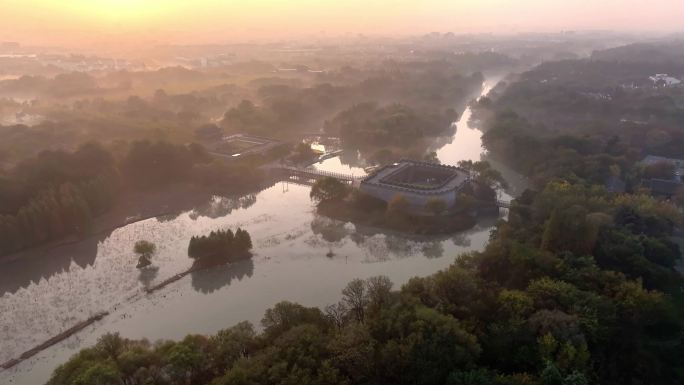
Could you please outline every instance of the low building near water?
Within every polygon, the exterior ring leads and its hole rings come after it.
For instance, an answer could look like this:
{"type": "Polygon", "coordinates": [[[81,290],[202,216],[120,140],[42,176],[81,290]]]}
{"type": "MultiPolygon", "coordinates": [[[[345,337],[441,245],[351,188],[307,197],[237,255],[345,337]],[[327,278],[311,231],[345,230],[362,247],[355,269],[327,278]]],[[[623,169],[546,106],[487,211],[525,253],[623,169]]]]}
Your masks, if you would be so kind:
{"type": "Polygon", "coordinates": [[[284,143],[275,139],[262,137],[246,134],[236,134],[227,136],[220,135],[201,141],[206,146],[209,153],[215,156],[229,160],[246,155],[258,154],[262,154],[266,153],[274,148],[284,143]]]}
{"type": "Polygon", "coordinates": [[[644,179],[642,182],[642,186],[649,189],[653,195],[670,198],[676,194],[684,185],[684,160],[651,155],[647,155],[640,163],[644,167],[653,166],[659,164],[668,164],[672,165],[673,172],[670,178],[654,178],[644,179]]]}
{"type": "Polygon", "coordinates": [[[402,195],[410,205],[413,211],[423,211],[426,204],[430,199],[439,199],[444,201],[448,207],[452,208],[461,189],[468,184],[470,176],[467,171],[458,167],[407,160],[400,161],[380,168],[362,180],[359,187],[362,192],[388,202],[398,194],[402,195]]]}

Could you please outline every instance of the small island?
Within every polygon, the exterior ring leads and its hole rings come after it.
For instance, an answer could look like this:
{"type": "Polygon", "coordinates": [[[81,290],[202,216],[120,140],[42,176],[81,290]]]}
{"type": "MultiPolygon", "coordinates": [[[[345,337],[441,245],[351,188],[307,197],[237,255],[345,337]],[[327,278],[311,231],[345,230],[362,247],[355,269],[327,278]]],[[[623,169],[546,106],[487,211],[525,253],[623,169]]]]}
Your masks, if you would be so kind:
{"type": "Polygon", "coordinates": [[[416,234],[447,234],[468,229],[474,226],[478,215],[498,213],[496,188],[506,185],[502,176],[486,162],[475,162],[469,161],[459,162],[459,167],[407,160],[403,160],[380,168],[362,180],[357,188],[336,179],[328,177],[318,180],[312,188],[310,195],[317,204],[317,213],[336,219],[398,231],[416,234]]]}
{"type": "Polygon", "coordinates": [[[212,231],[209,235],[199,236],[194,236],[190,239],[188,247],[188,256],[194,260],[193,268],[206,268],[233,262],[244,259],[251,258],[252,243],[250,234],[245,230],[239,228],[233,233],[231,229],[225,230],[212,231]]]}

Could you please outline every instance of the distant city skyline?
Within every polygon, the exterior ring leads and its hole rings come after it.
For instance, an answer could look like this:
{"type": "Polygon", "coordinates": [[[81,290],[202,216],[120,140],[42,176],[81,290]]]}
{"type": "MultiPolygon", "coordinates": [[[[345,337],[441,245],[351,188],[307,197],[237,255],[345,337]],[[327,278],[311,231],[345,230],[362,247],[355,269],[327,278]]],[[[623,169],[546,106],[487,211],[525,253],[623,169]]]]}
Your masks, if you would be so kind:
{"type": "Polygon", "coordinates": [[[150,43],[214,43],[291,38],[337,36],[348,34],[388,35],[410,35],[435,31],[461,33],[487,33],[557,32],[564,30],[598,30],[673,32],[682,31],[681,22],[684,12],[684,2],[676,0],[479,0],[475,1],[443,0],[406,1],[402,0],[347,0],[343,1],[321,0],[254,0],[248,1],[188,0],[2,0],[0,14],[4,16],[0,28],[1,40],[19,41],[25,44],[83,46],[112,43],[134,45],[150,43]]]}

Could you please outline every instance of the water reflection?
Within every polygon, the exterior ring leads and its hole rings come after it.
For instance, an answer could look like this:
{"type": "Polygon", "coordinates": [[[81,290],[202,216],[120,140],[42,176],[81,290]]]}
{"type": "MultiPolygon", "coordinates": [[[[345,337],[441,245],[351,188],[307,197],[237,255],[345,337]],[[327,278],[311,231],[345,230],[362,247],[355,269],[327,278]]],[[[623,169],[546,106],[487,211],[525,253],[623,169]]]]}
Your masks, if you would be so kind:
{"type": "Polygon", "coordinates": [[[2,264],[0,270],[0,296],[5,293],[14,293],[18,290],[41,281],[50,279],[55,274],[67,272],[73,264],[81,268],[86,268],[94,263],[98,246],[109,234],[91,237],[79,242],[44,249],[32,250],[19,254],[18,259],[2,264]]]}
{"type": "Polygon", "coordinates": [[[314,219],[311,223],[311,229],[315,235],[320,235],[326,241],[332,243],[338,243],[347,237],[354,229],[353,225],[338,221],[325,217],[316,215],[314,219]]]}
{"type": "Polygon", "coordinates": [[[145,288],[149,288],[154,280],[157,278],[159,271],[159,267],[151,265],[141,269],[139,273],[138,278],[145,288]]]}
{"type": "MultiPolygon", "coordinates": [[[[472,110],[469,105],[463,112],[458,120],[453,125],[455,129],[455,133],[452,137],[442,138],[437,142],[440,146],[436,151],[439,160],[444,164],[450,164],[455,165],[462,160],[480,161],[485,152],[482,146],[482,132],[477,128],[472,120],[472,110]],[[445,144],[443,139],[447,139],[445,144]]],[[[478,98],[482,96],[486,96],[491,90],[501,79],[501,77],[492,77],[485,80],[481,93],[478,98]]]]}
{"type": "Polygon", "coordinates": [[[233,197],[213,196],[208,203],[192,210],[189,217],[194,220],[200,217],[217,218],[223,217],[230,214],[235,210],[240,209],[245,209],[250,207],[256,203],[257,198],[257,194],[250,194],[240,197],[233,197]]]}
{"type": "Polygon", "coordinates": [[[347,223],[321,216],[315,216],[311,223],[311,230],[315,235],[320,236],[307,241],[311,246],[324,247],[328,246],[331,252],[335,251],[331,257],[345,257],[346,242],[351,242],[357,250],[363,250],[365,257],[364,262],[369,263],[383,262],[393,259],[400,259],[419,256],[424,256],[428,258],[438,258],[443,256],[446,242],[457,246],[466,247],[470,246],[468,233],[460,233],[452,237],[446,236],[419,236],[383,230],[383,229],[347,223]]]}
{"type": "Polygon", "coordinates": [[[252,259],[248,259],[230,264],[220,266],[205,270],[196,271],[191,273],[191,284],[194,290],[204,294],[210,294],[224,287],[229,286],[234,279],[241,280],[246,277],[251,278],[254,272],[254,263],[252,259]]]}
{"type": "Polygon", "coordinates": [[[443,256],[444,252],[444,248],[440,242],[430,242],[423,245],[421,250],[425,257],[430,258],[439,258],[443,256]]]}
{"type": "Polygon", "coordinates": [[[469,247],[471,244],[470,238],[464,233],[456,233],[458,234],[454,234],[451,238],[451,240],[455,245],[463,247],[469,247]]]}

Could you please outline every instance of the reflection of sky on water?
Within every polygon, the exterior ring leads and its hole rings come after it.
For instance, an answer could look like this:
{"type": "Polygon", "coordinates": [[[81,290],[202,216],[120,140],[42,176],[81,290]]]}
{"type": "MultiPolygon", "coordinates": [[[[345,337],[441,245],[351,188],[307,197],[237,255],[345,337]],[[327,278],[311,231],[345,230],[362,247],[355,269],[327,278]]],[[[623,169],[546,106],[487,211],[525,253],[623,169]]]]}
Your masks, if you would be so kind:
{"type": "MultiPolygon", "coordinates": [[[[482,146],[482,139],[481,141],[482,132],[472,125],[471,119],[472,115],[472,109],[468,106],[460,116],[458,121],[454,122],[456,129],[455,135],[445,144],[440,148],[436,150],[437,156],[443,164],[457,165],[458,161],[465,160],[479,161],[485,152],[482,146]]],[[[492,88],[499,82],[500,78],[489,78],[484,82],[481,96],[487,95],[492,88]]]]}
{"type": "Polygon", "coordinates": [[[367,174],[363,168],[344,163],[340,157],[336,155],[336,157],[329,158],[317,163],[315,163],[311,166],[315,168],[315,169],[345,174],[350,174],[354,176],[363,176],[367,174]]]}
{"type": "MultiPolygon", "coordinates": [[[[354,154],[354,151],[348,150],[339,154],[315,163],[310,166],[318,170],[333,172],[345,174],[350,174],[356,176],[363,176],[367,174],[362,166],[365,162],[361,159],[358,153],[354,154]]],[[[338,141],[332,143],[314,142],[310,144],[312,149],[323,154],[332,154],[341,149],[338,141]]]]}

